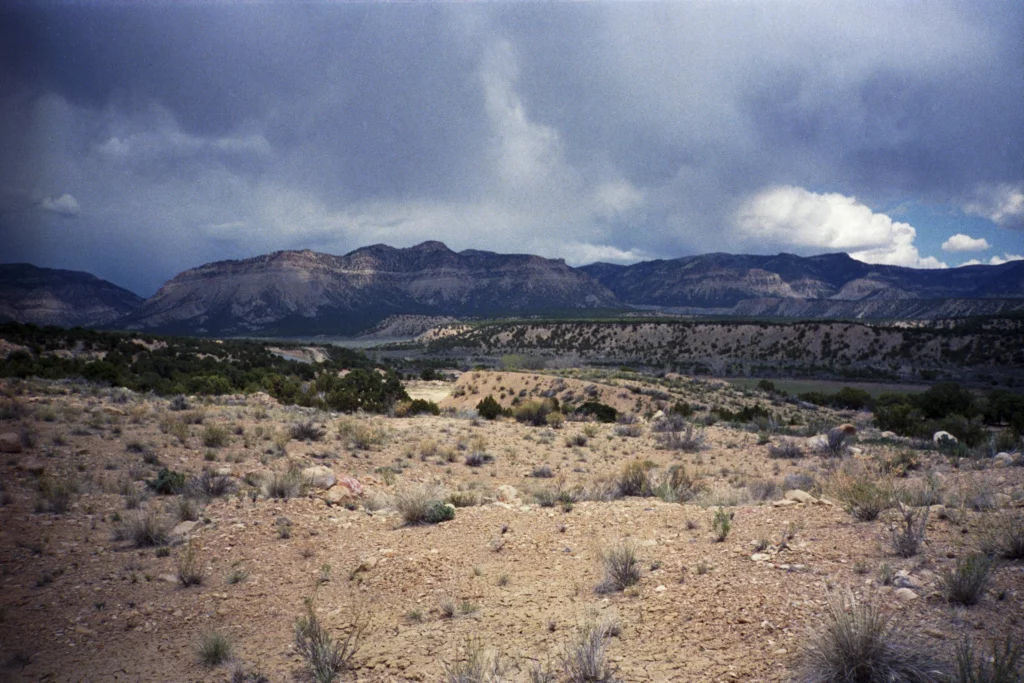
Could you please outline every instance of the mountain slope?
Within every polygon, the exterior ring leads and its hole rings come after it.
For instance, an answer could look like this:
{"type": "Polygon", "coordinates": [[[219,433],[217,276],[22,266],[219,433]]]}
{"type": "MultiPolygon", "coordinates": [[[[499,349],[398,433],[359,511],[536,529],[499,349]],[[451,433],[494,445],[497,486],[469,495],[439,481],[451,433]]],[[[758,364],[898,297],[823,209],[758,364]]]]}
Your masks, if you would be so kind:
{"type": "Polygon", "coordinates": [[[143,299],[132,292],[85,272],[43,268],[27,264],[0,264],[0,321],[9,321],[66,327],[103,325],[126,315],[141,305],[143,299]]]}
{"type": "Polygon", "coordinates": [[[853,302],[919,300],[1013,298],[1024,297],[1024,262],[1013,262],[997,266],[974,266],[951,269],[924,270],[863,263],[841,253],[807,257],[784,254],[772,256],[709,254],[676,259],[644,262],[626,266],[598,263],[579,268],[609,289],[622,301],[641,306],[688,307],[728,309],[751,300],[824,300],[853,302]]]}
{"type": "Polygon", "coordinates": [[[455,253],[439,242],[427,242],[404,250],[376,244],[339,256],[307,251],[283,251],[244,260],[212,263],[183,272],[168,282],[139,309],[116,325],[123,328],[201,334],[353,334],[395,314],[470,315],[524,314],[547,311],[614,306],[617,302],[613,295],[584,274],[569,267],[562,261],[527,255],[506,255],[474,250],[455,253]]]}

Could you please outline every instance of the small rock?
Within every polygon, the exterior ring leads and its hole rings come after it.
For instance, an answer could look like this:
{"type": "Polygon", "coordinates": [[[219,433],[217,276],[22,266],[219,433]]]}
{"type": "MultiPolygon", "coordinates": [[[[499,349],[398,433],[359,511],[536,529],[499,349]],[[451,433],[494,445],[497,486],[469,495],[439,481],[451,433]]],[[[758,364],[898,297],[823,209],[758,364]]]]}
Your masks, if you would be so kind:
{"type": "Polygon", "coordinates": [[[349,503],[354,502],[355,498],[349,488],[341,485],[336,485],[327,490],[322,499],[329,505],[345,505],[349,503]]]}
{"type": "Polygon", "coordinates": [[[20,453],[22,450],[22,441],[19,434],[12,432],[0,434],[0,452],[7,453],[20,453]]]}
{"type": "Polygon", "coordinates": [[[911,589],[906,587],[902,587],[895,590],[893,594],[898,599],[903,602],[909,602],[918,599],[918,595],[911,589]]]}
{"type": "Polygon", "coordinates": [[[945,506],[941,504],[937,504],[929,506],[929,513],[933,515],[939,519],[947,519],[947,512],[945,506]]]}
{"type": "Polygon", "coordinates": [[[173,545],[183,543],[199,523],[196,521],[183,521],[174,527],[168,534],[168,542],[173,545]]]}
{"type": "Polygon", "coordinates": [[[46,466],[44,462],[34,459],[27,459],[18,463],[17,468],[22,471],[28,472],[34,475],[41,475],[45,470],[46,466]]]}
{"type": "Polygon", "coordinates": [[[880,435],[881,438],[886,439],[897,439],[898,437],[894,432],[890,431],[883,431],[880,435]]]}
{"type": "Polygon", "coordinates": [[[762,562],[766,561],[771,558],[769,555],[762,553],[755,553],[750,556],[750,560],[757,562],[762,562]]]}
{"type": "Polygon", "coordinates": [[[800,504],[797,501],[785,499],[773,501],[772,505],[775,507],[787,507],[796,505],[800,504]]]}
{"type": "Polygon", "coordinates": [[[924,633],[929,636],[937,639],[942,640],[946,639],[946,634],[939,630],[931,627],[927,627],[923,629],[924,633]]]}
{"type": "Polygon", "coordinates": [[[664,585],[660,585],[653,590],[657,593],[661,593],[666,591],[667,589],[664,585]]]}

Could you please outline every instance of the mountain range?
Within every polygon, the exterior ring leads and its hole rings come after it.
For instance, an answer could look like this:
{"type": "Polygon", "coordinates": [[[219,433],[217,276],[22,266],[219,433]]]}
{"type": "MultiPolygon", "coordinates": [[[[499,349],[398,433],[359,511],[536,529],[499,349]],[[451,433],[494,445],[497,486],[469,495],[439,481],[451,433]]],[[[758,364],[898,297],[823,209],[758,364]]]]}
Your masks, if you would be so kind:
{"type": "Polygon", "coordinates": [[[407,249],[374,244],[341,256],[308,251],[281,251],[252,258],[209,263],[177,274],[147,300],[86,273],[44,269],[22,264],[0,266],[0,319],[68,326],[79,325],[191,335],[355,335],[394,315],[474,317],[557,315],[573,311],[646,310],[668,313],[819,318],[927,319],[1024,311],[1024,261],[936,270],[924,270],[862,263],[842,253],[803,257],[785,253],[774,256],[715,254],[643,262],[626,266],[601,262],[573,269],[562,260],[470,250],[455,252],[432,240],[407,249]]]}

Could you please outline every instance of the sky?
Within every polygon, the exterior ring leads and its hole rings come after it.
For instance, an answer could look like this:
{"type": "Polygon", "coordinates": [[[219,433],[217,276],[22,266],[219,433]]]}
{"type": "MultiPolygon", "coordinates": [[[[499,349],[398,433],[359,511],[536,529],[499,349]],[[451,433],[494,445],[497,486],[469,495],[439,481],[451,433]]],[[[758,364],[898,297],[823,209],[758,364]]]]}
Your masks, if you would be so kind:
{"type": "Polygon", "coordinates": [[[688,2],[401,3],[15,2],[0,6],[0,261],[88,271],[147,297],[182,269],[285,249],[311,249],[340,255],[377,242],[403,247],[438,239],[452,248],[538,254],[578,265],[599,261],[622,263],[711,252],[812,254],[841,251],[867,262],[929,268],[1024,259],[1024,3],[1017,2],[707,0],[688,2]]]}

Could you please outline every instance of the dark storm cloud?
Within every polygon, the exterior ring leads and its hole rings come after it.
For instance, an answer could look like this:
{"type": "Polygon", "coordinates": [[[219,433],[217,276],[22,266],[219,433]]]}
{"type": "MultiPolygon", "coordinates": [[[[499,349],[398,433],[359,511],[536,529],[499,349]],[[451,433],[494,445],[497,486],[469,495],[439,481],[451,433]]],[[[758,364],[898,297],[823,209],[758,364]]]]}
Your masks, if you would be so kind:
{"type": "Polygon", "coordinates": [[[455,246],[538,252],[575,261],[671,256],[704,250],[819,250],[861,230],[858,219],[895,227],[877,232],[882,243],[854,247],[876,259],[924,264],[913,245],[914,231],[869,211],[905,199],[970,212],[1012,229],[1021,223],[1024,149],[1024,10],[1018,3],[861,3],[832,7],[814,3],[693,3],[486,4],[482,5],[330,4],[49,5],[0,10],[0,125],[5,143],[0,159],[0,229],[13,249],[8,259],[98,270],[147,294],[176,271],[208,260],[249,255],[272,249],[312,247],[339,253],[378,240],[402,246],[433,237],[455,246]],[[835,240],[800,240],[816,226],[778,220],[802,207],[811,215],[840,206],[853,223],[835,226],[835,240]]]}

